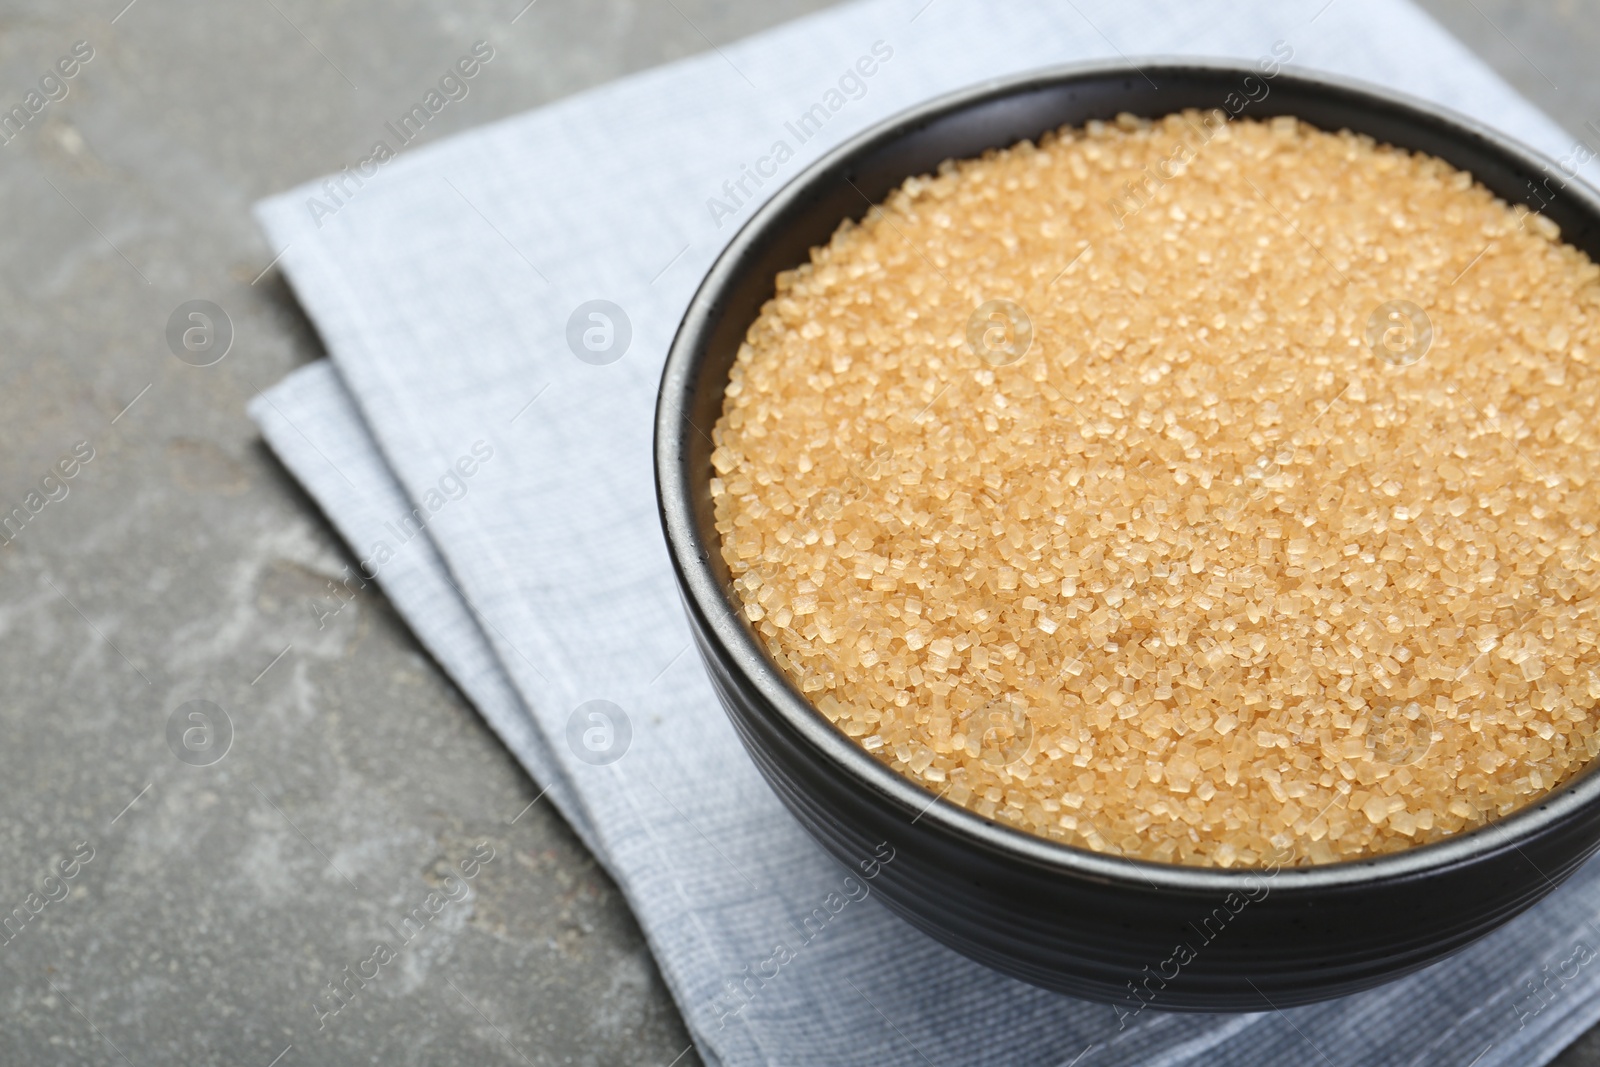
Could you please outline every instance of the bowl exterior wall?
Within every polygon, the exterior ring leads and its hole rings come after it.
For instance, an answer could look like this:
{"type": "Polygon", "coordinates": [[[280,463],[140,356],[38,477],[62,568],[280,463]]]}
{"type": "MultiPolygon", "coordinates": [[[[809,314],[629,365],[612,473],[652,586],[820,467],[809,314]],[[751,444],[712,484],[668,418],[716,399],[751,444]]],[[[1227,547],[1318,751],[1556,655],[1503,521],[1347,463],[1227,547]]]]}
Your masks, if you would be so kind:
{"type": "Polygon", "coordinates": [[[993,969],[1039,986],[1136,1012],[1146,1000],[1157,1010],[1255,1011],[1308,1003],[1361,991],[1433,963],[1491,931],[1543,897],[1589,855],[1600,836],[1600,814],[1510,842],[1489,856],[1423,877],[1308,891],[1293,886],[1289,868],[1248,873],[1229,891],[1121,886],[1019,862],[1007,850],[976,848],[863,789],[860,783],[764,712],[761,697],[742,684],[739,670],[697,633],[697,643],[716,689],[742,741],[764,777],[808,832],[851,872],[885,854],[893,858],[876,866],[875,895],[911,926],[993,969]]]}

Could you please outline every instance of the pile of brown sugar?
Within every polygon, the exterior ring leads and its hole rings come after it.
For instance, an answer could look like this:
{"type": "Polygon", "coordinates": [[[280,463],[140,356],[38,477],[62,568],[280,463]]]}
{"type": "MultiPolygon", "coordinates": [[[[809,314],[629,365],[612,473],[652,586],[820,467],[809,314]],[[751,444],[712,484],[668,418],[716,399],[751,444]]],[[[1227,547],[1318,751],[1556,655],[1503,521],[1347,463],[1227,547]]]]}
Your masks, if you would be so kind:
{"type": "Polygon", "coordinates": [[[1301,865],[1386,853],[1479,827],[1547,793],[1600,752],[1600,619],[1600,270],[1544,218],[1510,206],[1443,161],[1287,119],[1227,122],[1192,112],[1061,131],[912,179],[778,281],[732,368],[712,461],[717,530],[747,616],[794,685],[863,749],[950,800],[1017,828],[1108,853],[1191,865],[1251,866],[1287,849],[1301,865]]]}

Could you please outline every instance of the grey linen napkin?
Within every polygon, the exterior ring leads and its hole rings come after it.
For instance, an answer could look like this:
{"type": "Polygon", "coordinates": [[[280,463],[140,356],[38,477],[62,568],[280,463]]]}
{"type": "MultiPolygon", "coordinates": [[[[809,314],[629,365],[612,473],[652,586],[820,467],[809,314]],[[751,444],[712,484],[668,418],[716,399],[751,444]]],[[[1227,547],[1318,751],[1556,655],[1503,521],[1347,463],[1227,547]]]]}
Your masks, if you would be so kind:
{"type": "Polygon", "coordinates": [[[611,873],[630,901],[705,1061],[715,1064],[1336,1064],[1541,1064],[1600,1017],[1594,864],[1531,913],[1443,964],[1372,993],[1287,1012],[1226,1016],[1144,1014],[1121,1028],[1112,1009],[1031,989],[967,961],[904,926],[807,838],[760,779],[726,722],[692,648],[658,529],[650,462],[653,401],[661,362],[681,312],[710,261],[760,200],[830,145],[914,102],[991,76],[1078,59],[1164,53],[1261,57],[1292,47],[1295,63],[1363,77],[1456,107],[1560,158],[1573,142],[1412,6],[1375,0],[1103,3],[875,0],[845,6],[567,100],[263,202],[257,214],[333,359],[297,371],[250,407],[272,447],[328,514],[405,618],[611,873]],[[579,306],[610,300],[613,334],[579,306]]]}

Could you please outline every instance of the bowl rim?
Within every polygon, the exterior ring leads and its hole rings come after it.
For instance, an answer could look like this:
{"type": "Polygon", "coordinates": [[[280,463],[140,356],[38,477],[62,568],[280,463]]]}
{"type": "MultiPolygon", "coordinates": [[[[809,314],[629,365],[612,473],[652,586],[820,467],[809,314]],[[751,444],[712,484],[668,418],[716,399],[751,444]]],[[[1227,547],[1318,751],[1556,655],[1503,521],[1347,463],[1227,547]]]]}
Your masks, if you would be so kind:
{"type": "MultiPolygon", "coordinates": [[[[1466,833],[1391,853],[1306,866],[1194,867],[1119,856],[1043,837],[978,814],[874,758],[827,719],[772,662],[713,575],[706,555],[721,548],[699,536],[686,469],[685,399],[705,353],[722,294],[738,277],[743,259],[811,186],[858,156],[937,119],[1005,97],[1073,82],[1166,73],[1262,77],[1257,69],[1233,58],[1153,56],[1060,64],[984,80],[932,98],[873,123],[799,170],[748,218],[715,259],[687,307],[668,352],[659,388],[654,431],[654,467],[662,528],[686,608],[704,634],[758,692],[770,714],[821,757],[842,769],[856,787],[877,794],[919,821],[968,846],[1047,872],[1131,889],[1207,893],[1237,891],[1270,876],[1277,891],[1312,892],[1416,879],[1520,848],[1519,842],[1542,835],[1600,799],[1600,757],[1595,757],[1563,785],[1511,813],[1466,833]]],[[[1347,77],[1285,64],[1272,81],[1350,99],[1371,111],[1394,111],[1510,158],[1533,173],[1559,173],[1566,179],[1562,193],[1576,197],[1591,216],[1600,221],[1600,194],[1537,151],[1449,108],[1391,89],[1347,77]]]]}

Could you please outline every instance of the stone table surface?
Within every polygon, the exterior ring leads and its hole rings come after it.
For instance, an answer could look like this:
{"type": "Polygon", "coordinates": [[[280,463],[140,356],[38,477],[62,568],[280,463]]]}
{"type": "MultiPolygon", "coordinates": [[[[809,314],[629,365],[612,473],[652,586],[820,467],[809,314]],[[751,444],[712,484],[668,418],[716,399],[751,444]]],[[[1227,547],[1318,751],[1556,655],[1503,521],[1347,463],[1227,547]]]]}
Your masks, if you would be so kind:
{"type": "MultiPolygon", "coordinates": [[[[544,0],[521,9],[522,0],[8,0],[0,6],[0,105],[9,110],[81,40],[93,50],[54,100],[0,150],[0,514],[39,494],[45,503],[0,549],[0,913],[48,889],[46,907],[0,948],[0,1064],[622,1064],[688,1067],[698,1061],[641,936],[615,887],[547,806],[528,806],[538,792],[378,594],[367,592],[321,624],[311,608],[349,558],[330,526],[264,448],[243,411],[249,399],[322,351],[248,214],[254,200],[358,159],[386,120],[480,38],[497,48],[494,66],[426,130],[430,139],[520,111],[826,6],[817,0],[544,0]],[[478,850],[471,901],[447,904],[391,967],[321,1028],[313,1000],[478,850]],[[215,300],[231,317],[235,339],[226,360],[204,369],[175,360],[165,339],[169,315],[189,299],[215,300]],[[44,882],[63,860],[74,877],[44,882]]],[[[1600,119],[1600,11],[1595,0],[1425,0],[1429,11],[1575,134],[1600,119]]],[[[1592,1032],[1557,1062],[1600,1066],[1600,1037],[1592,1032]]]]}

